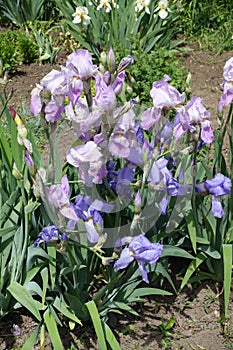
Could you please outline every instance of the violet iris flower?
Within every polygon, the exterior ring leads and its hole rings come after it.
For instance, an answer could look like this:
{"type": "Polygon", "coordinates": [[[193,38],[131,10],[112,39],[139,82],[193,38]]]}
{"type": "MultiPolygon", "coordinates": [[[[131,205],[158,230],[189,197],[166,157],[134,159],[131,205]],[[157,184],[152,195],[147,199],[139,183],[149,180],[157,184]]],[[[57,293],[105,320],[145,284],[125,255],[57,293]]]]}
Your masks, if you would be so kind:
{"type": "Polygon", "coordinates": [[[231,180],[227,177],[220,173],[219,173],[215,175],[213,179],[205,181],[205,187],[207,191],[211,194],[215,196],[219,196],[226,195],[231,193],[231,180]]]}
{"type": "Polygon", "coordinates": [[[143,235],[133,237],[128,246],[122,250],[121,254],[119,259],[115,262],[114,267],[117,270],[125,269],[134,259],[138,262],[139,268],[142,274],[142,279],[147,283],[149,283],[145,264],[149,263],[150,264],[157,262],[160,257],[163,250],[163,246],[159,243],[152,243],[143,235]]]}
{"type": "Polygon", "coordinates": [[[221,203],[220,200],[218,200],[214,195],[212,198],[212,213],[214,217],[221,218],[225,215],[225,213],[221,203]]]}
{"type": "Polygon", "coordinates": [[[22,334],[22,330],[21,329],[17,324],[13,324],[12,328],[11,329],[11,333],[14,335],[18,336],[22,334]]]}
{"type": "Polygon", "coordinates": [[[227,195],[231,193],[231,184],[232,186],[231,180],[227,177],[220,173],[219,173],[215,175],[213,179],[207,180],[204,182],[196,184],[196,190],[198,193],[202,193],[206,192],[210,194],[212,194],[213,198],[212,199],[212,215],[218,218],[222,218],[225,214],[220,201],[219,198],[220,197],[224,195],[227,195]]]}
{"type": "MultiPolygon", "coordinates": [[[[78,195],[75,200],[74,208],[76,213],[79,218],[83,220],[86,228],[87,233],[87,237],[90,243],[97,243],[99,239],[100,234],[102,233],[103,227],[103,214],[100,214],[100,212],[110,213],[114,206],[110,204],[97,200],[92,201],[91,196],[86,196],[78,195]]],[[[69,228],[72,228],[72,224],[74,226],[75,222],[69,222],[69,228]]]]}
{"type": "Polygon", "coordinates": [[[110,160],[108,166],[108,170],[107,179],[110,187],[113,192],[117,194],[117,195],[130,197],[132,193],[132,188],[131,184],[134,179],[135,173],[135,169],[136,167],[131,165],[131,166],[124,167],[119,170],[115,170],[115,165],[113,161],[114,160],[110,160]]]}
{"type": "Polygon", "coordinates": [[[48,226],[43,228],[41,232],[38,234],[38,238],[36,239],[34,243],[34,247],[37,247],[40,243],[44,242],[49,243],[54,243],[54,242],[58,243],[59,241],[64,242],[66,242],[68,238],[65,232],[61,233],[58,227],[53,225],[52,226],[48,226]]]}

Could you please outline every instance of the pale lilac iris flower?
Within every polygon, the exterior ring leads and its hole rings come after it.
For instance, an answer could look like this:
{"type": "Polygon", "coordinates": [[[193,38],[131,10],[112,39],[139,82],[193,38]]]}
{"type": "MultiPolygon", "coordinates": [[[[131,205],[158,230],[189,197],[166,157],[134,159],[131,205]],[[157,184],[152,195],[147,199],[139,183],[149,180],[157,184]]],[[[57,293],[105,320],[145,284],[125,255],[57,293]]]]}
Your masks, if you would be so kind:
{"type": "Polygon", "coordinates": [[[49,122],[54,122],[60,120],[65,109],[64,108],[65,97],[67,94],[67,78],[63,71],[58,71],[54,69],[49,73],[41,80],[39,85],[32,91],[31,97],[30,112],[35,115],[37,115],[43,110],[45,113],[45,119],[49,122]]]}
{"type": "Polygon", "coordinates": [[[60,184],[52,185],[50,186],[45,188],[46,196],[49,204],[53,206],[58,209],[61,214],[65,217],[72,220],[78,221],[78,218],[70,202],[70,191],[67,174],[66,176],[65,174],[62,179],[60,184]]]}
{"type": "Polygon", "coordinates": [[[91,186],[92,182],[97,184],[101,184],[104,178],[107,174],[107,170],[105,164],[105,160],[101,151],[99,147],[92,141],[88,141],[86,144],[77,146],[70,149],[67,155],[67,162],[77,168],[79,174],[81,179],[87,186],[91,186]]]}
{"type": "Polygon", "coordinates": [[[68,56],[66,63],[66,67],[70,70],[74,71],[75,75],[80,79],[83,80],[87,80],[93,77],[97,72],[98,71],[97,66],[93,64],[91,55],[88,50],[80,49],[79,49],[68,56]]]}
{"type": "Polygon", "coordinates": [[[103,78],[104,77],[97,76],[96,79],[96,86],[95,84],[96,90],[96,95],[94,100],[96,104],[97,109],[98,109],[103,113],[112,114],[116,104],[116,95],[112,86],[110,85],[108,86],[105,82],[103,78]]]}
{"type": "Polygon", "coordinates": [[[135,127],[134,114],[134,113],[131,108],[127,113],[123,114],[117,122],[110,136],[109,141],[109,145],[108,145],[110,153],[113,157],[121,157],[126,158],[129,156],[131,148],[135,148],[137,146],[137,142],[134,127],[135,127]]]}
{"type": "Polygon", "coordinates": [[[224,80],[228,81],[232,81],[233,83],[233,57],[232,57],[225,63],[223,71],[223,76],[224,80]]]}
{"type": "Polygon", "coordinates": [[[233,57],[231,57],[225,64],[223,71],[223,74],[224,82],[220,85],[222,90],[223,90],[223,94],[220,98],[218,105],[218,108],[220,112],[222,111],[225,106],[229,106],[232,103],[233,99],[233,57]]]}
{"type": "Polygon", "coordinates": [[[153,105],[158,108],[165,109],[170,109],[178,107],[185,101],[185,93],[180,93],[175,87],[168,83],[171,79],[166,73],[162,79],[162,80],[153,83],[152,90],[151,88],[150,94],[153,100],[153,105]]]}
{"type": "Polygon", "coordinates": [[[114,267],[117,270],[125,269],[131,262],[135,260],[138,262],[139,268],[142,274],[142,279],[147,283],[149,283],[145,264],[149,264],[156,263],[160,257],[163,250],[163,246],[159,243],[151,243],[144,235],[134,236],[130,242],[127,247],[125,247],[122,251],[119,259],[115,262],[114,267]]]}
{"type": "Polygon", "coordinates": [[[184,108],[179,109],[176,118],[176,125],[174,129],[174,136],[176,140],[182,137],[187,130],[195,129],[199,124],[201,129],[200,137],[204,142],[208,144],[214,141],[214,137],[212,123],[210,119],[210,114],[203,105],[203,100],[199,97],[193,96],[191,100],[187,104],[184,108]]]}
{"type": "Polygon", "coordinates": [[[144,130],[148,130],[154,125],[158,122],[161,116],[162,108],[158,108],[154,106],[152,106],[142,113],[141,118],[141,126],[142,126],[144,130]]]}

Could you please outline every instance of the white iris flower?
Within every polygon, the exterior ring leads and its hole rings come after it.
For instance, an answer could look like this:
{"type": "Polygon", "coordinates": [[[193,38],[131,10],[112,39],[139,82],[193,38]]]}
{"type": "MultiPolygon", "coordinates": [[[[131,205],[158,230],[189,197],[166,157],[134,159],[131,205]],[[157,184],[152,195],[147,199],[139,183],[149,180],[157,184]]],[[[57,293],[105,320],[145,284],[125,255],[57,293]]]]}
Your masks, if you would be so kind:
{"type": "Polygon", "coordinates": [[[172,12],[171,11],[168,6],[169,6],[168,0],[160,0],[158,4],[158,6],[155,11],[159,11],[159,13],[158,14],[161,19],[165,19],[168,15],[168,12],[172,12]]]}
{"type": "Polygon", "coordinates": [[[90,24],[90,20],[91,20],[90,16],[88,16],[88,10],[87,8],[83,6],[79,6],[78,8],[77,6],[75,13],[71,15],[74,17],[73,22],[74,23],[81,23],[85,25],[86,25],[90,24]]]}

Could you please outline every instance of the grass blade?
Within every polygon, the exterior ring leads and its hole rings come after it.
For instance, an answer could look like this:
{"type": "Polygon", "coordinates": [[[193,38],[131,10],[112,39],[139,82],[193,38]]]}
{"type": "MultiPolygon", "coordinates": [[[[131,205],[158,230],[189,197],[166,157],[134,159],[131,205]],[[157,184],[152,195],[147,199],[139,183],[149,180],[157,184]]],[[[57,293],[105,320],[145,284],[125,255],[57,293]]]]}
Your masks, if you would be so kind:
{"type": "Polygon", "coordinates": [[[103,327],[105,332],[106,339],[110,346],[112,350],[121,350],[121,348],[118,342],[109,326],[105,323],[103,323],[103,327]]]}
{"type": "Polygon", "coordinates": [[[8,290],[16,300],[30,312],[31,312],[34,317],[39,321],[41,321],[41,316],[39,311],[41,304],[37,301],[35,301],[26,289],[27,288],[25,288],[15,281],[14,280],[8,288],[7,287],[8,290]]]}
{"type": "Polygon", "coordinates": [[[222,246],[223,252],[224,272],[224,313],[226,318],[227,314],[229,304],[230,292],[231,288],[232,270],[232,245],[230,244],[223,244],[222,246]]]}
{"type": "Polygon", "coordinates": [[[103,329],[99,315],[98,310],[94,301],[89,301],[91,302],[86,303],[86,305],[90,314],[95,330],[98,340],[100,349],[103,350],[107,350],[107,349],[104,332],[103,329]]]}
{"type": "Polygon", "coordinates": [[[33,349],[34,345],[36,344],[40,328],[40,325],[37,326],[37,327],[32,333],[25,343],[21,348],[21,350],[29,350],[33,349]]]}
{"type": "Polygon", "coordinates": [[[51,341],[53,345],[53,348],[57,350],[62,350],[64,349],[62,344],[60,336],[58,331],[56,322],[49,309],[47,309],[44,314],[44,318],[46,326],[50,336],[51,341]]]}
{"type": "Polygon", "coordinates": [[[198,266],[207,258],[205,254],[201,252],[196,257],[190,264],[183,279],[181,286],[180,285],[180,292],[188,282],[193,273],[197,270],[198,266]]]}

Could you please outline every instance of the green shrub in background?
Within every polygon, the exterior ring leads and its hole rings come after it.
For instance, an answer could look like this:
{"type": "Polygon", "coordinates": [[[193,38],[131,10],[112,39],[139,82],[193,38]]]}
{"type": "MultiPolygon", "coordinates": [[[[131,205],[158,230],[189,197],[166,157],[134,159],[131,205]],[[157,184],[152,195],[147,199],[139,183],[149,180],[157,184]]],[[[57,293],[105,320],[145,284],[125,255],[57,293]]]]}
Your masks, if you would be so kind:
{"type": "Polygon", "coordinates": [[[215,0],[210,1],[206,0],[191,0],[193,1],[183,0],[180,18],[180,24],[183,33],[187,36],[199,41],[201,45],[208,49],[217,48],[220,54],[224,50],[229,50],[233,49],[232,32],[233,34],[233,18],[231,14],[233,5],[233,1],[215,0]]]}
{"type": "Polygon", "coordinates": [[[132,97],[140,96],[140,103],[150,103],[150,92],[153,82],[159,80],[163,78],[164,74],[168,74],[172,80],[172,84],[181,91],[184,91],[186,88],[185,83],[186,77],[188,73],[185,67],[181,63],[177,57],[178,52],[175,50],[168,50],[164,48],[155,48],[154,50],[148,53],[141,51],[134,50],[133,54],[135,58],[135,64],[130,67],[129,71],[133,78],[137,78],[132,86],[133,90],[132,93],[132,97]]]}
{"type": "Polygon", "coordinates": [[[8,18],[10,22],[16,25],[21,27],[23,26],[27,26],[27,22],[34,21],[38,19],[43,20],[47,20],[57,15],[56,9],[54,5],[54,1],[52,0],[49,1],[45,0],[0,0],[0,11],[2,11],[3,15],[8,18]]]}
{"type": "Polygon", "coordinates": [[[2,61],[3,65],[3,69],[9,69],[10,73],[16,71],[20,63],[30,63],[35,61],[38,57],[37,49],[35,44],[31,38],[27,35],[24,30],[19,29],[18,31],[12,30],[8,30],[5,32],[0,33],[0,57],[2,61]]]}

